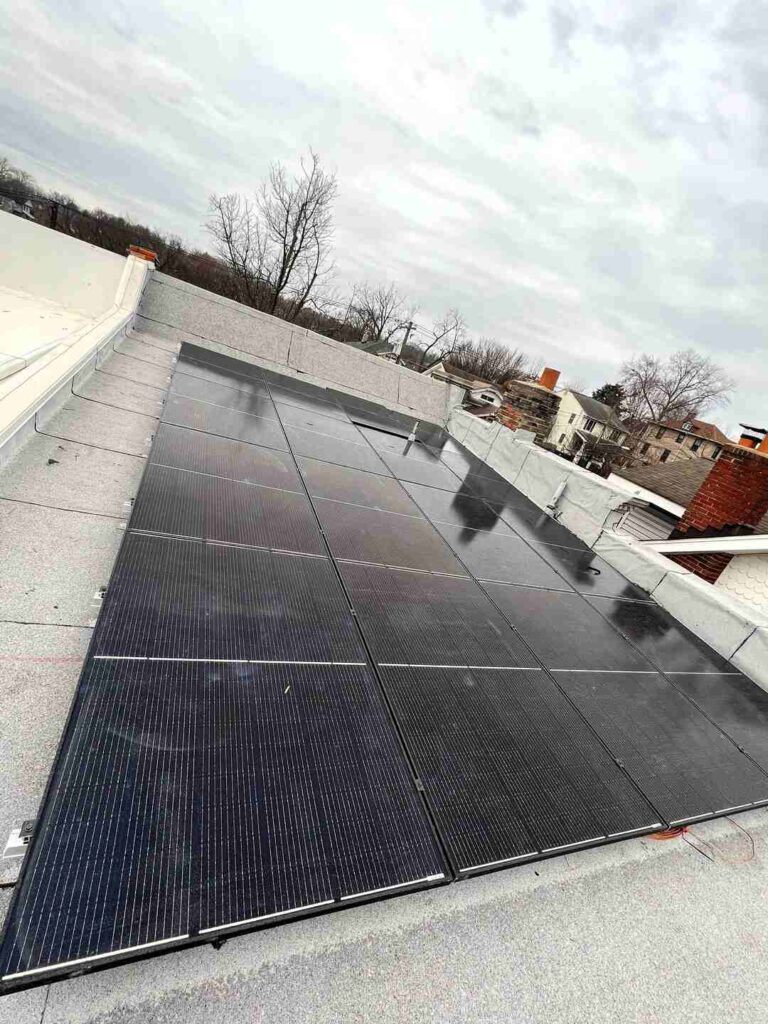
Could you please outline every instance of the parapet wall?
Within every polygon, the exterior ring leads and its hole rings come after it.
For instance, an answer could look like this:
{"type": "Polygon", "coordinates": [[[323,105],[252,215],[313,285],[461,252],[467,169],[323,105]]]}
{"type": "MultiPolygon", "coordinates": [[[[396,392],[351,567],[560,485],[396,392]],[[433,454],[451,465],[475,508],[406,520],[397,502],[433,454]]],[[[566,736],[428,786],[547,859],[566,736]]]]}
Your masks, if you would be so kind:
{"type": "Polygon", "coordinates": [[[0,287],[33,295],[69,309],[78,310],[91,317],[103,315],[113,306],[126,266],[126,258],[61,233],[4,212],[0,212],[0,287]]]}
{"type": "Polygon", "coordinates": [[[178,341],[187,341],[257,363],[289,375],[300,375],[316,383],[349,392],[443,426],[453,406],[459,405],[464,394],[461,390],[298,326],[166,275],[156,273],[144,294],[135,326],[178,341]]]}
{"type": "Polygon", "coordinates": [[[618,490],[600,477],[516,437],[514,432],[497,423],[489,423],[457,408],[449,417],[448,430],[462,443],[546,512],[555,497],[557,519],[628,579],[646,591],[674,617],[762,687],[768,691],[768,614],[762,609],[744,603],[699,578],[681,566],[632,538],[614,532],[613,525],[617,520],[617,509],[632,498],[625,490],[618,490]]]}

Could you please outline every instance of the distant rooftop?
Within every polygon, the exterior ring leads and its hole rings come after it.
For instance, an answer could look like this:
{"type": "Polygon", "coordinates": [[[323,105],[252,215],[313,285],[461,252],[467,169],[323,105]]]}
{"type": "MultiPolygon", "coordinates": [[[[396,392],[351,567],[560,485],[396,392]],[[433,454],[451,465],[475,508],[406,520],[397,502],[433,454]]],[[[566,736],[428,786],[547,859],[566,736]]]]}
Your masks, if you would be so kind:
{"type": "Polygon", "coordinates": [[[570,392],[581,406],[585,413],[589,418],[623,432],[627,432],[628,428],[616,413],[613,408],[587,395],[571,390],[570,392]]]}

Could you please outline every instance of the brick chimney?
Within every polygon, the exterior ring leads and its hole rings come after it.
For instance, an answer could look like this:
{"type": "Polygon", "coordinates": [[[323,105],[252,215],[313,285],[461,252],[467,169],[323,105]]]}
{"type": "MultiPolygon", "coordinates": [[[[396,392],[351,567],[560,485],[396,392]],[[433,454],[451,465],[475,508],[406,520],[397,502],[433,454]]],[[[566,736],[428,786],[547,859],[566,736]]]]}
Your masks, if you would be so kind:
{"type": "MultiPolygon", "coordinates": [[[[768,510],[768,450],[763,449],[762,442],[757,448],[741,443],[724,448],[719,458],[686,509],[669,539],[690,539],[755,533],[754,529],[768,510]]],[[[671,556],[674,561],[711,583],[716,581],[731,559],[731,555],[720,553],[706,554],[683,554],[671,556]]]]}
{"type": "Polygon", "coordinates": [[[538,380],[538,384],[547,389],[553,391],[558,381],[560,375],[560,371],[552,368],[546,367],[543,370],[538,380]]]}

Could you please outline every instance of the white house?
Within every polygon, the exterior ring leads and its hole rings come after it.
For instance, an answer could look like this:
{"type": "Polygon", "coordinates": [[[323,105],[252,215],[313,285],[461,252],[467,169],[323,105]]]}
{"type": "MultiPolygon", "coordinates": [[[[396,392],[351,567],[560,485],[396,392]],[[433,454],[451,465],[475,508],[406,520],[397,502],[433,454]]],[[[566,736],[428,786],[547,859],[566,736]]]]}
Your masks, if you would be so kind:
{"type": "Polygon", "coordinates": [[[567,390],[562,393],[560,405],[547,441],[559,452],[573,454],[580,460],[602,463],[605,458],[619,453],[628,436],[628,428],[611,407],[595,399],[572,390],[567,390]]]}

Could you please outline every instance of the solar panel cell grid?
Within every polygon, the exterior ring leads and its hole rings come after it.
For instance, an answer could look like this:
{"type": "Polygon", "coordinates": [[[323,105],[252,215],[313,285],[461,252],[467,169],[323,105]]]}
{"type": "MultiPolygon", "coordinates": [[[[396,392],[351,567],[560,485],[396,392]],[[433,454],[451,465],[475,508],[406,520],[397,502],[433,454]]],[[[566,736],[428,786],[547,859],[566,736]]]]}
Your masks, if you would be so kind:
{"type": "Polygon", "coordinates": [[[328,661],[364,662],[365,655],[335,571],[329,560],[138,534],[128,535],[111,581],[94,640],[94,653],[100,656],[328,661]]]}
{"type": "Polygon", "coordinates": [[[422,514],[399,482],[390,477],[386,477],[316,460],[299,457],[297,462],[308,491],[314,497],[323,498],[421,518],[422,514]]]}
{"type": "Polygon", "coordinates": [[[500,666],[536,666],[535,659],[472,579],[437,575],[341,562],[339,567],[375,658],[380,664],[500,666]]]}
{"type": "Polygon", "coordinates": [[[150,464],[147,468],[130,520],[131,529],[163,534],[315,554],[325,553],[322,541],[308,498],[303,494],[215,478],[150,464]]]}
{"type": "Polygon", "coordinates": [[[238,389],[208,381],[183,373],[176,373],[171,383],[170,394],[184,397],[244,413],[273,419],[277,416],[274,404],[264,383],[255,381],[246,383],[238,389]]]}
{"type": "Polygon", "coordinates": [[[278,420],[256,416],[202,402],[171,395],[166,399],[161,418],[163,422],[212,434],[286,451],[288,447],[283,430],[278,420]]]}
{"type": "Polygon", "coordinates": [[[663,677],[654,673],[606,673],[561,673],[558,680],[586,718],[667,822],[677,823],[768,800],[768,777],[745,757],[731,741],[663,677]]]}
{"type": "Polygon", "coordinates": [[[151,460],[153,464],[225,478],[246,483],[258,484],[301,492],[303,488],[292,457],[289,453],[166,424],[160,424],[152,446],[151,460]]]}
{"type": "Polygon", "coordinates": [[[377,689],[365,669],[294,666],[251,666],[108,661],[91,663],[80,688],[65,759],[60,761],[2,955],[0,970],[4,976],[69,962],[339,900],[376,889],[442,880],[444,869],[418,797],[389,726],[377,689]]]}
{"type": "Polygon", "coordinates": [[[616,833],[657,827],[658,817],[545,672],[444,669],[383,669],[383,680],[395,707],[441,829],[448,838],[449,849],[462,871],[606,838],[616,833]]]}
{"type": "Polygon", "coordinates": [[[465,571],[434,527],[423,519],[349,505],[345,505],[315,497],[314,504],[333,555],[337,558],[400,566],[428,571],[466,575],[465,571]]]}

